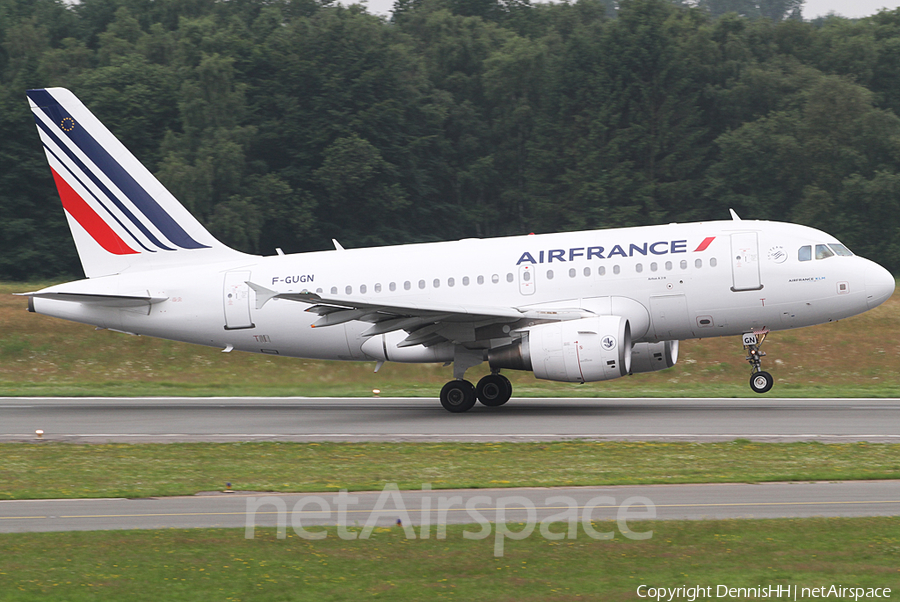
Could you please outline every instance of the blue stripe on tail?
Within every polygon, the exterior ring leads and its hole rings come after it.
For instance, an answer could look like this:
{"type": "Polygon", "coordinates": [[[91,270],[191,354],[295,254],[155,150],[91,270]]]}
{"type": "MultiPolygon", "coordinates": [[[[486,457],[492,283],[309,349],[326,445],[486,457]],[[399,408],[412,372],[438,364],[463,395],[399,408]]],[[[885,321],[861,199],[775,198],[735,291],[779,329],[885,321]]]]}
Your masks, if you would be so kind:
{"type": "MultiPolygon", "coordinates": [[[[181,227],[134,179],[83,127],[78,127],[71,115],[45,90],[29,90],[27,95],[54,123],[62,124],[64,119],[71,120],[76,126],[67,131],[61,126],[60,130],[86,155],[171,242],[183,249],[211,248],[194,240],[181,227]]],[[[122,203],[67,149],[65,144],[60,144],[68,156],[77,162],[94,183],[98,185],[141,231],[163,249],[172,250],[157,240],[136,217],[132,215],[122,203]]],[[[59,138],[38,119],[38,125],[59,143],[59,138]]]]}

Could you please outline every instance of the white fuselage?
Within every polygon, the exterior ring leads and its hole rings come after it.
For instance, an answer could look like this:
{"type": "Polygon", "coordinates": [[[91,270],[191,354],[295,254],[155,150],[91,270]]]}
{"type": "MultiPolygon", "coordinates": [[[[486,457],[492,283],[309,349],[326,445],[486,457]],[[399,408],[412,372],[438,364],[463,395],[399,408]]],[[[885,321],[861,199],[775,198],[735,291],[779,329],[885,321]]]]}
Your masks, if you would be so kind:
{"type": "MultiPolygon", "coordinates": [[[[41,298],[33,299],[36,312],[126,332],[250,352],[336,360],[453,361],[453,344],[395,349],[405,332],[363,337],[371,323],[352,321],[329,327],[310,328],[320,316],[304,311],[310,305],[276,298],[257,309],[256,292],[247,285],[249,281],[281,293],[305,291],[373,303],[471,305],[517,308],[581,309],[603,315],[623,315],[630,320],[634,343],[734,335],[755,330],[780,330],[828,322],[860,313],[883,302],[893,291],[893,278],[878,264],[857,256],[814,257],[816,245],[839,244],[832,236],[811,228],[783,223],[736,220],[472,240],[259,257],[247,255],[236,261],[126,273],[70,283],[53,288],[111,295],[147,294],[168,299],[148,306],[122,309],[41,298]],[[813,250],[810,260],[800,261],[800,248],[807,246],[813,250]]],[[[507,344],[510,330],[528,328],[525,320],[477,339],[482,348],[507,344]]]]}

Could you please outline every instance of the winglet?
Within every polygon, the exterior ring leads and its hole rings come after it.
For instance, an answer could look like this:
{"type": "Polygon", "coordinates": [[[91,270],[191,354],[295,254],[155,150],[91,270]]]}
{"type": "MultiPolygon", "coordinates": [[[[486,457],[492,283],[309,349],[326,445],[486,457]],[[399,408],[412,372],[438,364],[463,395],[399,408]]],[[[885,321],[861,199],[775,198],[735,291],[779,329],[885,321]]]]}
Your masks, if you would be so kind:
{"type": "Polygon", "coordinates": [[[733,220],[736,221],[742,221],[741,219],[734,210],[730,208],[729,211],[733,220]]]}

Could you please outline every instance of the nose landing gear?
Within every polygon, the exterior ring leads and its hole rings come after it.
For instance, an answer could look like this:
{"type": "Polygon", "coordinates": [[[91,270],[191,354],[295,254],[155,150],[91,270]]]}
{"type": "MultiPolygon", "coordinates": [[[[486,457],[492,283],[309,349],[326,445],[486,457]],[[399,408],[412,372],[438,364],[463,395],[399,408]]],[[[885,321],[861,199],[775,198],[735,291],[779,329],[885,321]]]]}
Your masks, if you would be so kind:
{"type": "Polygon", "coordinates": [[[743,346],[748,352],[747,361],[752,365],[752,372],[750,380],[750,386],[753,391],[760,394],[765,393],[773,387],[774,383],[774,379],[771,374],[761,369],[761,358],[767,355],[759,349],[768,334],[768,330],[758,333],[747,333],[743,335],[743,346]]]}

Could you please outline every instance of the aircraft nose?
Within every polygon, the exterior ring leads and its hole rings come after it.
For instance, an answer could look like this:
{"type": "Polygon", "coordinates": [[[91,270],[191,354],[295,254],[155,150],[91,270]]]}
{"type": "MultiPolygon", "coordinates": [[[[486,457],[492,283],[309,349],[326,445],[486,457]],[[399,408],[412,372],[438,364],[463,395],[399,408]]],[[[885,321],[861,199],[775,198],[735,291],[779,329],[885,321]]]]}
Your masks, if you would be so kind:
{"type": "Polygon", "coordinates": [[[895,279],[889,271],[873,262],[866,268],[865,277],[865,286],[867,297],[867,303],[869,310],[881,304],[889,298],[893,293],[895,289],[895,279]]]}

